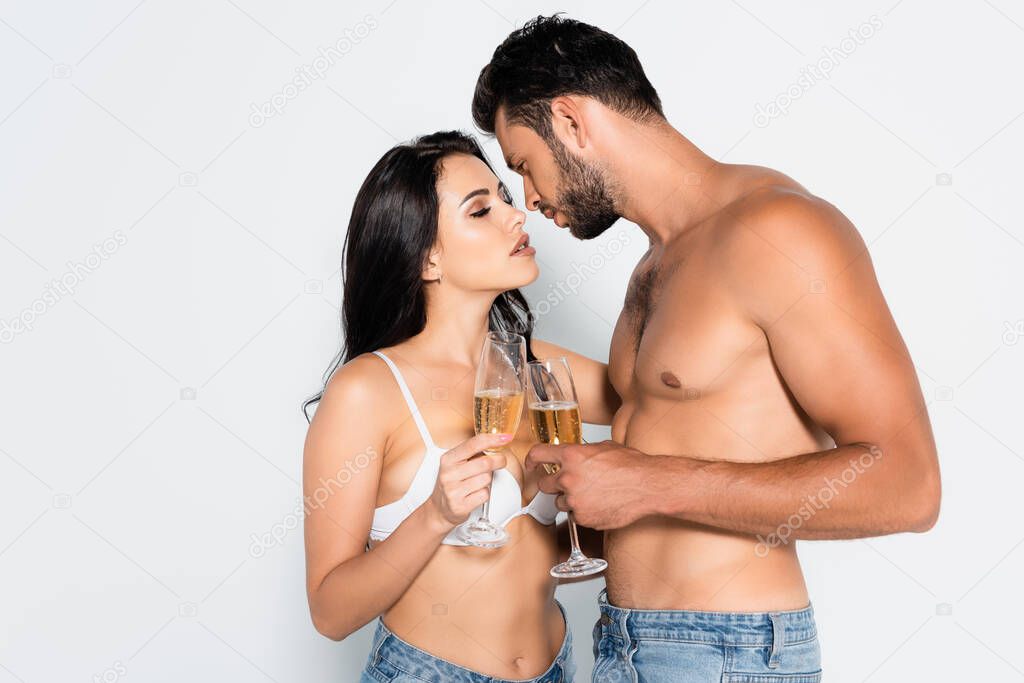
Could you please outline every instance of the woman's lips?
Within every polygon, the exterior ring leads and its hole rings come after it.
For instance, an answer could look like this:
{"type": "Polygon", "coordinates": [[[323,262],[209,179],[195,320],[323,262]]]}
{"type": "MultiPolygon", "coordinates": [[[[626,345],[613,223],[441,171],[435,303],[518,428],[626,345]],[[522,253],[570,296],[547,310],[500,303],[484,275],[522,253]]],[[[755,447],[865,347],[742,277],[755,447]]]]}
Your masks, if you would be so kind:
{"type": "Polygon", "coordinates": [[[512,257],[533,256],[536,252],[535,248],[531,246],[526,246],[526,247],[512,254],[512,257]]]}

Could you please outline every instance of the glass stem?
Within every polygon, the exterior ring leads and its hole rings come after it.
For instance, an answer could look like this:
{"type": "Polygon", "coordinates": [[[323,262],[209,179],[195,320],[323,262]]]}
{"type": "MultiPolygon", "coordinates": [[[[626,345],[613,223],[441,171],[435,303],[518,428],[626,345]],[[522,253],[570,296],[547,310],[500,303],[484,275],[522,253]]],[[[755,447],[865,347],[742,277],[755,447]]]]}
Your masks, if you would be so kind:
{"type": "Polygon", "coordinates": [[[571,549],[569,560],[586,559],[580,548],[577,527],[572,517],[572,513],[568,513],[568,520],[571,549]]]}
{"type": "MultiPolygon", "coordinates": [[[[568,518],[571,547],[570,555],[567,561],[587,560],[586,556],[581,552],[579,541],[577,528],[573,516],[572,512],[568,512],[568,518]]],[[[585,444],[590,442],[581,437],[580,442],[585,444]]]]}
{"type": "MultiPolygon", "coordinates": [[[[489,507],[491,496],[490,494],[493,494],[493,473],[492,475],[492,480],[488,488],[489,490],[489,495],[482,505],[481,510],[481,519],[487,522],[490,522],[489,511],[489,507]]],[[[484,453],[491,455],[498,453],[500,451],[492,450],[485,450],[484,453]]]]}

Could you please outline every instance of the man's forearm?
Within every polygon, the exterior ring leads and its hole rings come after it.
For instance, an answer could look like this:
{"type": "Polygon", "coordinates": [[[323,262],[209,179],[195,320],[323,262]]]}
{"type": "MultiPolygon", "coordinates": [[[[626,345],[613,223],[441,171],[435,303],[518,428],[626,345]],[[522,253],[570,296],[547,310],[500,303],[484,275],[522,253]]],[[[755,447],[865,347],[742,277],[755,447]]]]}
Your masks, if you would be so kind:
{"type": "Polygon", "coordinates": [[[933,526],[938,510],[938,476],[933,454],[888,453],[870,444],[854,444],[762,463],[707,461],[675,456],[655,456],[644,465],[644,487],[651,492],[650,513],[670,516],[743,533],[810,539],[856,538],[905,531],[923,531],[933,526]]]}

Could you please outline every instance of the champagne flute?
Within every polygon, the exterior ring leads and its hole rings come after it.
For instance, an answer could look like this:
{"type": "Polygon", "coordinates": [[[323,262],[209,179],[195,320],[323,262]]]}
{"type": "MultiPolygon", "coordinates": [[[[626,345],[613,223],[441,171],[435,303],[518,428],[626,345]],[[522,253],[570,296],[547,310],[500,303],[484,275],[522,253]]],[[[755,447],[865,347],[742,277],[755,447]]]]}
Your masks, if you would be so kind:
{"type": "MultiPolygon", "coordinates": [[[[541,443],[556,444],[582,443],[582,424],[579,406],[567,357],[556,357],[532,361],[527,364],[527,372],[529,379],[528,406],[531,423],[535,436],[541,443]]],[[[571,547],[569,559],[551,568],[550,574],[557,578],[569,578],[585,576],[601,572],[607,567],[607,561],[597,558],[588,558],[580,549],[577,528],[570,511],[568,519],[571,547]]],[[[555,474],[559,468],[557,464],[544,463],[544,467],[548,474],[555,474]]]]}
{"type": "MultiPolygon", "coordinates": [[[[520,423],[524,399],[524,374],[526,354],[525,340],[522,335],[502,332],[488,332],[477,369],[474,397],[474,427],[476,433],[516,434],[520,423]]],[[[489,519],[489,499],[482,504],[480,515],[465,522],[459,528],[459,537],[468,544],[486,548],[496,548],[504,545],[509,539],[508,533],[489,519]]],[[[489,454],[499,453],[502,449],[484,451],[489,454]]]]}

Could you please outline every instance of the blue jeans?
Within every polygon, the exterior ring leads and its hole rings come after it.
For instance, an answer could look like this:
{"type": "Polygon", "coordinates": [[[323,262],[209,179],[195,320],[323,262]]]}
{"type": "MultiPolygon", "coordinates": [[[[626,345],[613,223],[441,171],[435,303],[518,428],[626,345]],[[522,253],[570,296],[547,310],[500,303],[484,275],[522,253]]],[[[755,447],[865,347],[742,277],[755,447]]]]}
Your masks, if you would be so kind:
{"type": "Polygon", "coordinates": [[[600,617],[593,631],[595,663],[592,680],[597,683],[819,683],[821,679],[820,650],[811,606],[795,611],[750,613],[673,610],[635,610],[616,607],[609,603],[603,590],[598,599],[600,617]]]}
{"type": "MultiPolygon", "coordinates": [[[[372,648],[359,683],[411,683],[424,681],[446,683],[512,683],[510,679],[500,679],[481,674],[436,657],[405,642],[385,627],[379,620],[372,648]]],[[[516,679],[514,683],[573,683],[576,669],[572,653],[572,639],[564,608],[556,601],[566,623],[565,635],[560,649],[550,667],[538,677],[527,679],[516,679]]]]}

